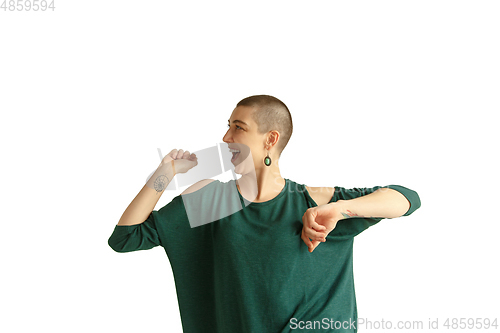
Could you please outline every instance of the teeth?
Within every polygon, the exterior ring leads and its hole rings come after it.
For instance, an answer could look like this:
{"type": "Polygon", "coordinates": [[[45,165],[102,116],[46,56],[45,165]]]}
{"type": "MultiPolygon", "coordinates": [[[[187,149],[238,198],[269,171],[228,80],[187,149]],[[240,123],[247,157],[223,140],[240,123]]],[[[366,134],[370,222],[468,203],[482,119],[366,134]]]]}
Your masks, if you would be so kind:
{"type": "Polygon", "coordinates": [[[234,153],[238,152],[239,154],[240,150],[230,148],[229,151],[232,152],[236,152],[234,153]]]}

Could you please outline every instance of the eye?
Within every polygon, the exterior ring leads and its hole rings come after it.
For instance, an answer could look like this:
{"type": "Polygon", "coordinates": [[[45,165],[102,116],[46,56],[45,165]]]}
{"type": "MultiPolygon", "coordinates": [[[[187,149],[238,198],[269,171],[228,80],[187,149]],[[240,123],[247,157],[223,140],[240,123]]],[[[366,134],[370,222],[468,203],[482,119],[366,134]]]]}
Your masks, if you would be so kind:
{"type": "MultiPolygon", "coordinates": [[[[243,128],[237,125],[235,125],[236,129],[243,130],[243,128]]],[[[230,126],[231,125],[227,124],[227,128],[230,128],[230,126]]]]}

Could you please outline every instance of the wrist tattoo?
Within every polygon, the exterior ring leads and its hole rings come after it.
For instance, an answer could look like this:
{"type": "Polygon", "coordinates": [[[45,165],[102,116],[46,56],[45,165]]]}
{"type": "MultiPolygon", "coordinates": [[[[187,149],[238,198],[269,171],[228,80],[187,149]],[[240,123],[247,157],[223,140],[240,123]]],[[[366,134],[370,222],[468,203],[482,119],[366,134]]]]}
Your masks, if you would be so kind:
{"type": "Polygon", "coordinates": [[[160,175],[155,179],[154,184],[154,188],[157,192],[158,193],[162,192],[166,187],[169,182],[169,180],[167,176],[165,175],[160,175]]]}

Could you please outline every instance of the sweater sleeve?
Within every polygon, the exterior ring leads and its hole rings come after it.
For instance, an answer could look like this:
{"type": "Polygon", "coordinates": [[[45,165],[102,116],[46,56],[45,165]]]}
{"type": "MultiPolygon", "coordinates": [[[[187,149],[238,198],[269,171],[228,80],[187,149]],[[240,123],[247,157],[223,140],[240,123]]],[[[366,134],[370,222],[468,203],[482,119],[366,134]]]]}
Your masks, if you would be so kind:
{"type": "MultiPolygon", "coordinates": [[[[151,249],[157,246],[162,246],[168,252],[169,248],[172,251],[192,244],[185,241],[187,232],[189,232],[190,226],[184,205],[182,196],[179,195],[159,210],[153,210],[148,217],[143,223],[132,225],[116,225],[113,232],[108,240],[108,244],[115,252],[128,252],[151,249]]],[[[189,233],[191,238],[193,233],[189,233]]]]}
{"type": "Polygon", "coordinates": [[[108,240],[108,245],[115,251],[121,253],[143,250],[147,250],[155,247],[161,245],[157,229],[155,223],[154,215],[157,211],[153,211],[143,223],[132,225],[116,225],[113,232],[108,240]]]}

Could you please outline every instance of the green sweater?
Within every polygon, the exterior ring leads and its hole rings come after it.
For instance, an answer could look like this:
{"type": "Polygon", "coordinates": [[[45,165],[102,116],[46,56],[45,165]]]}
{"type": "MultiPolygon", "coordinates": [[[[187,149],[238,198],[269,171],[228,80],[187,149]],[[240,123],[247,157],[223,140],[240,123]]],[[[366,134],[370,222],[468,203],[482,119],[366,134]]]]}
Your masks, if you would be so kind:
{"type": "MultiPolygon", "coordinates": [[[[302,228],[302,216],[308,208],[317,206],[303,185],[287,179],[284,188],[276,197],[266,202],[256,203],[245,201],[237,190],[234,180],[224,183],[216,180],[194,193],[178,196],[158,211],[153,211],[144,223],[128,226],[116,226],[108,241],[109,246],[118,253],[150,249],[157,246],[163,246],[170,261],[174,276],[182,323],[184,332],[222,332],[235,333],[252,332],[261,333],[315,331],[356,332],[357,315],[353,273],[353,241],[355,236],[381,220],[380,218],[352,218],[339,221],[336,227],[327,237],[327,241],[320,244],[311,254],[300,237],[302,228]],[[243,208],[232,214],[224,214],[224,209],[241,203],[243,208]],[[208,219],[193,226],[188,217],[204,216],[208,219]],[[194,211],[198,214],[190,214],[185,211],[194,211]],[[213,216],[218,220],[209,223],[213,216]]],[[[347,189],[337,186],[330,202],[351,199],[371,193],[381,187],[347,189]]],[[[418,193],[401,186],[385,186],[401,192],[409,201],[411,206],[404,216],[409,215],[421,206],[418,193]]]]}

